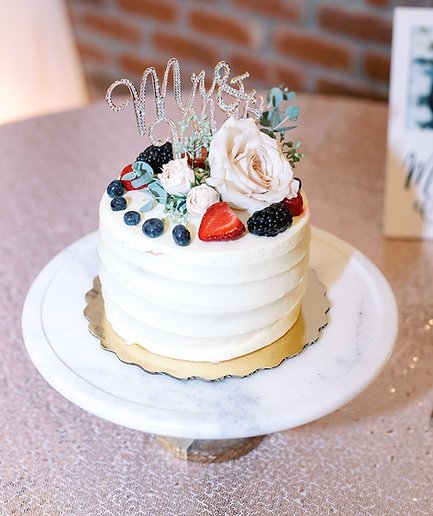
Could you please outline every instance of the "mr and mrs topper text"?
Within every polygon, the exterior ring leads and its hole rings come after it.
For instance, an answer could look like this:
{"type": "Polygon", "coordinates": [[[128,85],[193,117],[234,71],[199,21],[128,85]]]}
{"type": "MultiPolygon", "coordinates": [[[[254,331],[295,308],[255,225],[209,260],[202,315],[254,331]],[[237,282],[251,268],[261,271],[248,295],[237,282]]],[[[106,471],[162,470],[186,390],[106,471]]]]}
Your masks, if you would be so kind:
{"type": "Polygon", "coordinates": [[[147,133],[152,144],[159,145],[166,143],[154,136],[154,128],[161,123],[169,124],[174,149],[179,147],[179,135],[177,123],[165,115],[165,103],[170,74],[172,70],[175,101],[181,113],[181,120],[185,120],[190,117],[194,117],[198,124],[209,123],[212,134],[217,131],[215,116],[216,106],[229,116],[239,118],[252,117],[258,119],[262,113],[264,101],[262,96],[256,96],[256,90],[246,91],[244,82],[249,76],[248,72],[230,79],[230,65],[226,62],[222,61],[217,64],[214,69],[212,82],[209,88],[206,87],[206,78],[204,69],[198,74],[192,73],[191,78],[191,88],[187,104],[183,100],[180,67],[178,60],[173,58],[168,61],[161,84],[154,67],[147,67],[142,76],[139,92],[130,80],[126,79],[118,80],[111,84],[106,93],[106,100],[110,108],[116,111],[123,110],[129,104],[128,100],[120,104],[115,104],[112,99],[112,93],[118,86],[123,85],[128,88],[132,98],[139,135],[144,137],[147,133]],[[148,79],[152,80],[155,104],[156,117],[147,130],[146,117],[146,91],[148,79]],[[196,101],[198,97],[199,109],[196,109],[196,101]],[[231,103],[227,101],[233,99],[231,103]]]}

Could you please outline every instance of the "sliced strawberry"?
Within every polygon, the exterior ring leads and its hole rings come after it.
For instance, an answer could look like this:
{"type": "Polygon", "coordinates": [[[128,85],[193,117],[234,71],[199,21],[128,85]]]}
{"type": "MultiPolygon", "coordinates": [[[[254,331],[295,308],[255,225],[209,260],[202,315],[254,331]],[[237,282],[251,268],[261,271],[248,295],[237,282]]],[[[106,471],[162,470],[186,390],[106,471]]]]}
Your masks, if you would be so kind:
{"type": "Polygon", "coordinates": [[[300,192],[298,192],[297,196],[293,198],[284,198],[282,201],[289,209],[292,215],[295,216],[299,216],[303,211],[303,200],[302,196],[300,192]]]}
{"type": "Polygon", "coordinates": [[[245,233],[245,226],[236,214],[226,202],[219,202],[210,206],[205,213],[201,222],[198,233],[200,239],[204,241],[222,241],[238,239],[245,233]]]}
{"type": "Polygon", "coordinates": [[[120,175],[120,178],[122,183],[127,191],[134,190],[140,190],[146,187],[148,185],[143,185],[137,188],[135,188],[132,184],[131,180],[123,180],[122,177],[133,170],[132,168],[132,164],[128,164],[122,171],[120,175]]]}

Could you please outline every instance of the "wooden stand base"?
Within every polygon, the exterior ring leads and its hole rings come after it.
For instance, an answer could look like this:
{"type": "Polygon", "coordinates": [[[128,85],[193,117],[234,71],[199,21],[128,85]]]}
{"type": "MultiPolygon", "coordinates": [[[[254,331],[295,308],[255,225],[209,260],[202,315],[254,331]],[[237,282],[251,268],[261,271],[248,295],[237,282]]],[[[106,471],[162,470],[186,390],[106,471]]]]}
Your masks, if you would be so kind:
{"type": "Polygon", "coordinates": [[[157,436],[157,442],[179,459],[204,463],[215,463],[229,461],[240,457],[246,454],[258,446],[265,436],[259,436],[247,438],[243,438],[222,440],[207,440],[187,439],[159,436],[157,436]]]}

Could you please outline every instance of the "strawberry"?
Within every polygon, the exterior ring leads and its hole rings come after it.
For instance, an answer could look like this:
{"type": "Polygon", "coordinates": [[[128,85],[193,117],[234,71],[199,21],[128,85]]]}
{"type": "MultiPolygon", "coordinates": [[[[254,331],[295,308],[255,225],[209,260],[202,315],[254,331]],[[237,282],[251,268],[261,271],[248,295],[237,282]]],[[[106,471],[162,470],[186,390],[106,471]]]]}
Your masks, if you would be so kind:
{"type": "Polygon", "coordinates": [[[219,202],[210,206],[205,213],[201,222],[198,233],[200,240],[207,241],[220,241],[233,240],[241,237],[245,232],[245,226],[239,218],[226,202],[219,202]]]}
{"type": "MultiPolygon", "coordinates": [[[[205,161],[207,157],[208,153],[207,149],[204,147],[202,147],[200,156],[194,156],[192,159],[188,154],[187,162],[189,167],[193,169],[197,168],[201,168],[204,169],[205,167],[205,161]]],[[[186,154],[184,152],[180,157],[184,158],[186,154]]]]}
{"type": "Polygon", "coordinates": [[[299,216],[303,211],[303,200],[302,196],[300,192],[298,192],[297,196],[293,198],[284,198],[281,202],[285,204],[288,209],[289,207],[290,213],[291,211],[292,216],[299,216]]]}
{"type": "Polygon", "coordinates": [[[192,168],[200,168],[204,169],[205,167],[205,161],[207,157],[208,153],[207,149],[204,147],[202,147],[200,156],[194,156],[193,160],[192,161],[189,157],[188,160],[188,165],[192,168]]]}
{"type": "Polygon", "coordinates": [[[122,183],[127,191],[134,190],[139,190],[143,189],[147,185],[143,185],[137,188],[135,188],[132,184],[131,180],[123,180],[122,177],[133,170],[132,168],[132,164],[128,164],[122,171],[120,175],[120,178],[122,183]]]}

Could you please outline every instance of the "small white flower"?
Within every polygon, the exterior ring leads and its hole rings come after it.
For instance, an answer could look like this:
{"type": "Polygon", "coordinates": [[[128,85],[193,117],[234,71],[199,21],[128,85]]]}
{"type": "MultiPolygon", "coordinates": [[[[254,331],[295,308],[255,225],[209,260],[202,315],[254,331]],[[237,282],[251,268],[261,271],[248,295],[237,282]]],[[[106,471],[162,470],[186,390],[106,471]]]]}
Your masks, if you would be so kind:
{"type": "Polygon", "coordinates": [[[158,175],[162,186],[168,194],[177,195],[184,195],[188,193],[195,180],[194,171],[187,165],[187,157],[184,158],[171,160],[170,162],[162,166],[162,173],[158,175]]]}
{"type": "Polygon", "coordinates": [[[219,196],[217,192],[212,188],[205,184],[203,184],[192,188],[188,193],[186,202],[187,210],[190,215],[197,216],[202,216],[211,205],[219,201],[219,196]]]}
{"type": "Polygon", "coordinates": [[[237,119],[230,117],[221,127],[214,136],[211,142],[209,152],[210,178],[206,181],[219,192],[223,201],[227,201],[235,208],[246,209],[252,212],[259,210],[275,202],[279,202],[286,197],[290,198],[296,196],[298,189],[298,183],[293,177],[293,171],[288,161],[284,156],[276,140],[261,132],[253,119],[237,119]]]}

